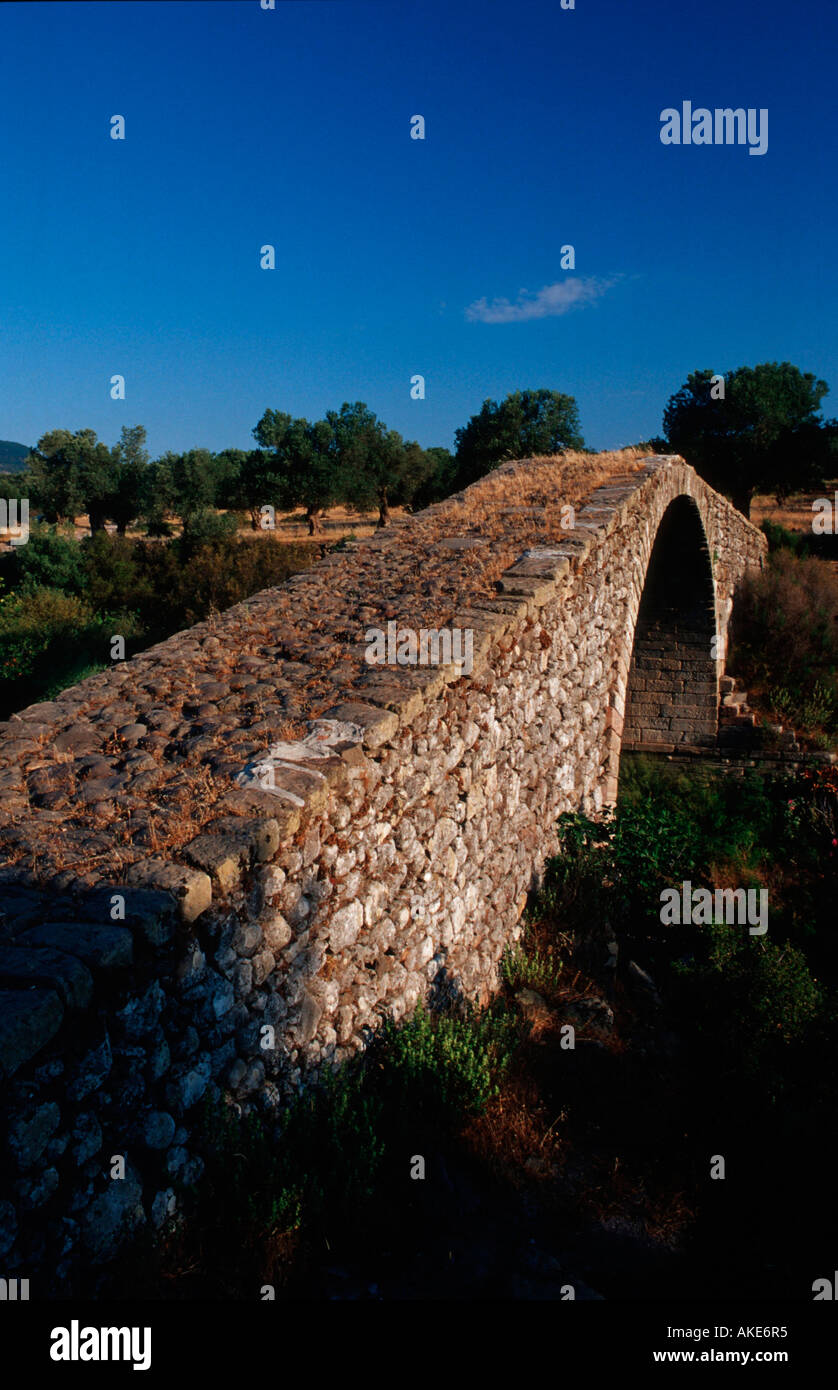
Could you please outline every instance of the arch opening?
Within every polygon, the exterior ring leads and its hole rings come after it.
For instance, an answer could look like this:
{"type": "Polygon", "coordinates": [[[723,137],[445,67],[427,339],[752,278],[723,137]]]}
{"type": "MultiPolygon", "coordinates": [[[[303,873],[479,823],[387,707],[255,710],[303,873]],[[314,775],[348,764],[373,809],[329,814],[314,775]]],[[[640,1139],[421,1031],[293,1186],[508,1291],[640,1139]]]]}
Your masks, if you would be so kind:
{"type": "Polygon", "coordinates": [[[650,558],[636,624],[627,686],[622,745],[624,750],[663,749],[687,745],[706,747],[716,743],[718,724],[718,674],[715,599],[711,559],[698,509],[692,500],[682,496],[671,503],[661,520],[650,558]]]}

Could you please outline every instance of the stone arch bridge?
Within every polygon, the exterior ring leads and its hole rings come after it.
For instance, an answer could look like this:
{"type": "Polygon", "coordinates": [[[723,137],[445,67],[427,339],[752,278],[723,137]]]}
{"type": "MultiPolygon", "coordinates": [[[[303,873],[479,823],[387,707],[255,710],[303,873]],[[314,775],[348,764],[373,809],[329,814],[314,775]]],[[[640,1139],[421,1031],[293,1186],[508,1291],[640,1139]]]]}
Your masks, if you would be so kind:
{"type": "Polygon", "coordinates": [[[190,1148],[200,1099],[222,1093],[245,1105],[271,1106],[310,1069],[351,1052],[385,1014],[401,1018],[442,978],[481,998],[494,988],[502,949],[516,934],[525,895],[556,843],[555,818],[569,808],[595,813],[616,797],[622,747],[713,743],[729,621],[736,582],[764,561],[765,539],[679,457],[641,458],[628,452],[507,464],[459,495],[320,560],[313,568],[0,725],[0,1076],[7,1138],[0,1218],[0,1252],[8,1269],[24,1268],[45,1228],[39,1216],[72,1211],[72,1251],[56,1259],[57,1280],[77,1252],[105,1259],[118,1232],[161,1221],[201,1165],[190,1148]],[[404,658],[416,630],[469,633],[466,665],[369,664],[371,635],[389,627],[404,658]],[[106,1181],[104,1156],[128,1151],[130,1172],[118,1190],[106,1181]]]}

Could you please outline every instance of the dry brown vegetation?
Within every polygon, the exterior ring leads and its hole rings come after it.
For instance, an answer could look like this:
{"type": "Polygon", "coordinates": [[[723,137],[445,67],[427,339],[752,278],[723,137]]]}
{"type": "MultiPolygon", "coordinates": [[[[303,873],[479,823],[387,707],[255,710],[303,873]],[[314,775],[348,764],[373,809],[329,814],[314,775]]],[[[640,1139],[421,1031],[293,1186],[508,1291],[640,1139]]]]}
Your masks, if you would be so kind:
{"type": "MultiPolygon", "coordinates": [[[[346,536],[353,535],[359,539],[375,534],[378,520],[378,510],[362,512],[353,511],[343,506],[335,506],[319,518],[320,528],[316,538],[318,542],[333,543],[346,536]]],[[[285,541],[311,540],[304,507],[285,513],[277,513],[274,533],[277,539],[285,541]]],[[[258,539],[269,533],[264,530],[253,529],[246,513],[237,512],[240,522],[238,534],[240,539],[258,539]]],[[[80,540],[91,534],[89,518],[86,514],[78,514],[72,521],[76,539],[80,540]]],[[[126,532],[127,539],[148,541],[152,539],[165,545],[165,538],[149,538],[142,527],[129,527],[126,532]]],[[[182,534],[182,524],[178,518],[171,516],[167,518],[171,528],[173,538],[182,534]]],[[[404,508],[393,505],[390,509],[391,518],[397,519],[404,514],[404,508]]],[[[110,523],[105,527],[109,534],[116,535],[116,526],[110,523]]],[[[227,515],[227,509],[215,509],[217,515],[227,515]]]]}
{"type": "Polygon", "coordinates": [[[811,534],[813,515],[812,504],[816,499],[825,497],[832,500],[838,488],[838,480],[827,483],[821,491],[791,494],[782,504],[778,504],[776,498],[767,494],[758,494],[753,498],[750,519],[755,526],[760,527],[763,521],[769,520],[793,532],[811,534]]]}

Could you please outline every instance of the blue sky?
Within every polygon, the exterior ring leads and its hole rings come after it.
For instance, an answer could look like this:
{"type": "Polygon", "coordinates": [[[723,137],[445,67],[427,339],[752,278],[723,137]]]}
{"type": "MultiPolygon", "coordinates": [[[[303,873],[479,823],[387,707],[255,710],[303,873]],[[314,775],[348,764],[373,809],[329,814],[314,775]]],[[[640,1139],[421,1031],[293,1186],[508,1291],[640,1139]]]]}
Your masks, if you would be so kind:
{"type": "Polygon", "coordinates": [[[788,359],[831,384],[825,414],[838,415],[836,121],[837,10],[833,0],[669,0],[578,0],[571,11],[555,0],[445,0],[428,3],[279,0],[271,13],[254,0],[103,3],[0,5],[3,215],[0,219],[0,437],[32,444],[48,429],[90,427],[112,444],[122,424],[145,424],[153,456],[169,448],[250,446],[252,429],[267,406],[312,418],[359,398],[410,439],[453,447],[454,431],[488,398],[519,388],[551,387],[576,396],[588,444],[614,448],[661,431],[662,408],[690,371],[788,359]],[[696,106],[768,109],[768,150],[759,157],[742,146],[663,146],[660,113],[686,100],[696,106]],[[117,372],[126,378],[126,400],[111,401],[109,380],[117,372]],[[276,246],[276,270],[259,269],[260,247],[276,246]],[[426,140],[410,139],[410,116],[426,118],[426,140]],[[125,116],[126,140],[109,138],[113,114],[125,116]],[[425,376],[426,399],[410,399],[410,377],[425,376]],[[576,270],[561,269],[561,246],[575,247],[576,270]]]}

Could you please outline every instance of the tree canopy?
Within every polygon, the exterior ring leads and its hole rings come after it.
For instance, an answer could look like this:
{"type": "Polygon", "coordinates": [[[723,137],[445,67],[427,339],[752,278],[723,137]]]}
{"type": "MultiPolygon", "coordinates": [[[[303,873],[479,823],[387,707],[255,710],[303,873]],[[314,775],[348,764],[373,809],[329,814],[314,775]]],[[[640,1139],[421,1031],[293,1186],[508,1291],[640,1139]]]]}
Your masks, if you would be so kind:
{"type": "Polygon", "coordinates": [[[744,366],[719,376],[708,370],[693,372],[665,408],[663,423],[672,450],[681,454],[711,486],[724,493],[747,518],[750,514],[751,501],[756,491],[772,492],[781,500],[796,490],[821,487],[834,455],[838,432],[835,421],[824,421],[819,414],[821,400],[828,390],[827,383],[787,362],[770,362],[751,367],[744,366]]]}
{"type": "Polygon", "coordinates": [[[378,507],[378,525],[386,525],[390,505],[408,503],[435,463],[416,442],[405,442],[397,431],[389,430],[363,402],[344,402],[339,411],[327,411],[324,419],[312,422],[268,409],[253,431],[255,439],[270,452],[262,499],[284,509],[305,506],[311,535],[322,530],[322,513],[339,503],[358,510],[378,507]]]}
{"type": "Polygon", "coordinates": [[[333,432],[334,446],[345,502],[360,511],[378,506],[378,526],[387,525],[390,504],[405,504],[410,502],[432,464],[418,443],[405,441],[398,431],[388,429],[363,402],[343,403],[340,412],[327,411],[326,420],[333,432]]]}
{"type": "Polygon", "coordinates": [[[268,409],[253,430],[254,437],[269,453],[266,487],[271,494],[263,497],[263,501],[283,510],[304,506],[311,535],[321,531],[320,517],[325,510],[343,500],[344,490],[339,459],[336,454],[333,430],[326,421],[311,422],[302,417],[295,418],[285,413],[268,409]]]}
{"type": "Polygon", "coordinates": [[[457,468],[456,484],[458,488],[465,487],[505,460],[540,455],[551,455],[571,449],[584,449],[576,400],[571,396],[549,389],[513,391],[501,402],[487,399],[477,414],[455,432],[457,468]]]}
{"type": "Polygon", "coordinates": [[[128,526],[146,511],[147,500],[149,455],[146,449],[146,430],[142,425],[122,427],[120,439],[112,451],[111,482],[104,504],[108,515],[116,524],[119,535],[124,535],[128,526]]]}
{"type": "Polygon", "coordinates": [[[108,505],[113,489],[113,457],[110,449],[97,439],[96,433],[88,428],[74,433],[64,429],[56,429],[43,435],[27,460],[35,501],[50,521],[71,520],[81,511],[88,514],[92,531],[103,529],[108,515],[108,505]]]}

